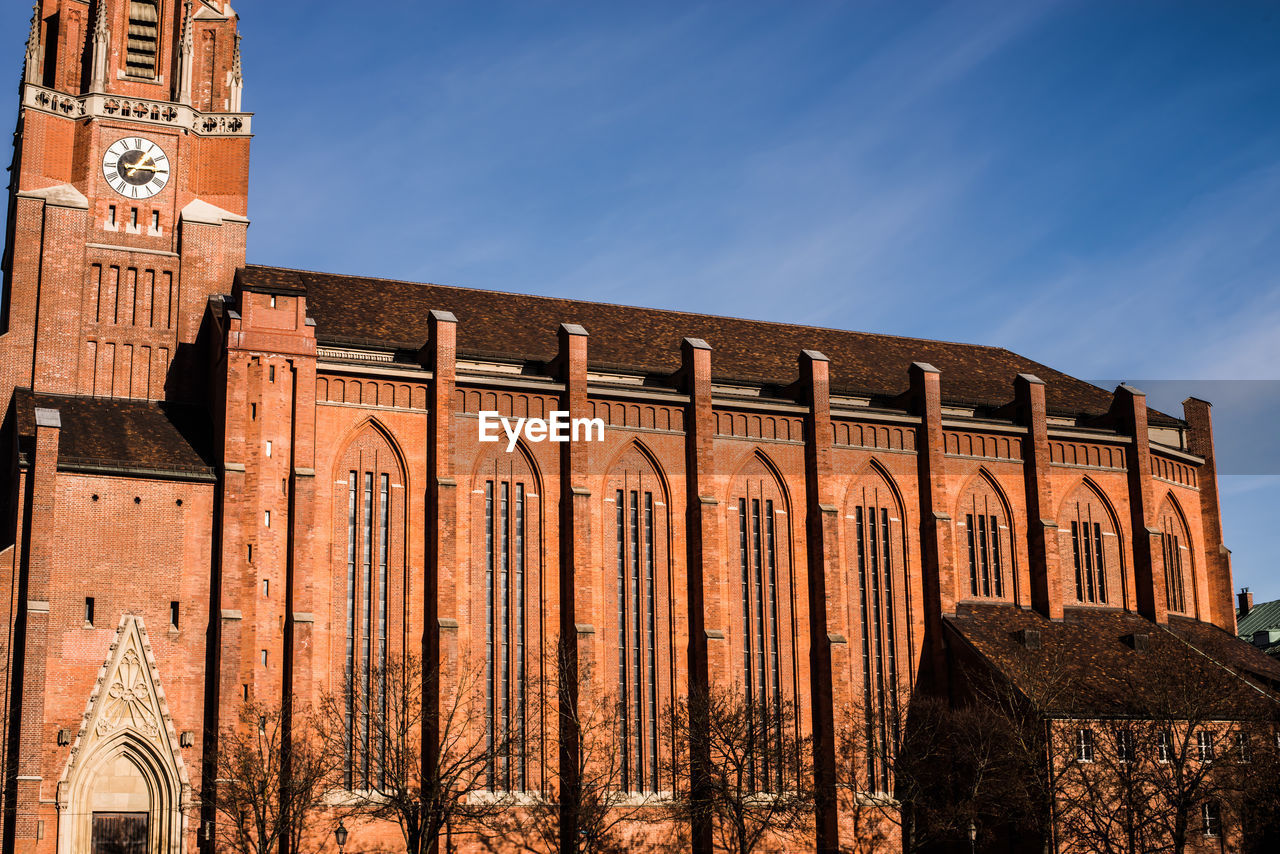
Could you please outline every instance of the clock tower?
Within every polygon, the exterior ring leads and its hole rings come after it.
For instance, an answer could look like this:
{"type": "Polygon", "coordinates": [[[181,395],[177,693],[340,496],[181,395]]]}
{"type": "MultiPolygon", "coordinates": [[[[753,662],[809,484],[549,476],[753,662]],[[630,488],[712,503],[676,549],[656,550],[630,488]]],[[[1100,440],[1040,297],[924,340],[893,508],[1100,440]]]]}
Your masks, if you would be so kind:
{"type": "Polygon", "coordinates": [[[158,400],[187,398],[194,392],[192,352],[208,295],[230,291],[235,270],[245,263],[251,115],[241,111],[242,82],[237,15],[227,0],[37,0],[28,37],[9,196],[0,341],[0,403],[7,405],[16,387],[41,393],[158,400]]]}

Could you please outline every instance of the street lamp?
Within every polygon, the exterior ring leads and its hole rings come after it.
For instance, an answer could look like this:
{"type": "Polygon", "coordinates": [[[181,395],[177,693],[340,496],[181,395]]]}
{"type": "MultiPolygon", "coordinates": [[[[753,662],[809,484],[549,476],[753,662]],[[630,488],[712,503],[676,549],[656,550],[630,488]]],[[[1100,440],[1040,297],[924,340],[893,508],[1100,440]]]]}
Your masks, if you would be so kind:
{"type": "Polygon", "coordinates": [[[970,820],[968,828],[968,836],[970,844],[971,854],[976,851],[976,846],[977,830],[976,823],[972,820],[970,820]]]}
{"type": "Polygon", "coordinates": [[[340,854],[342,854],[348,836],[348,832],[341,820],[334,832],[336,841],[339,848],[340,854]]]}

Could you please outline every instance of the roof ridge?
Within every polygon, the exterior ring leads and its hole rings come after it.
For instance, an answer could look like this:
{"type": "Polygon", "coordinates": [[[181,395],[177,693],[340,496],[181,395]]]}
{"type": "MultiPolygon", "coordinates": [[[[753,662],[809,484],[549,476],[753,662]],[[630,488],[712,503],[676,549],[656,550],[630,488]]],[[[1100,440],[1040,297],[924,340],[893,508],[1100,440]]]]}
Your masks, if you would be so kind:
{"type": "Polygon", "coordinates": [[[361,279],[367,281],[440,288],[458,291],[467,291],[556,302],[574,303],[630,310],[648,311],[691,317],[706,317],[772,326],[803,329],[888,339],[973,348],[1007,353],[1081,382],[1087,382],[997,345],[983,344],[884,332],[874,332],[808,324],[666,308],[534,294],[513,291],[401,279],[387,277],[328,272],[254,263],[245,265],[244,269],[255,268],[306,275],[361,279]]]}

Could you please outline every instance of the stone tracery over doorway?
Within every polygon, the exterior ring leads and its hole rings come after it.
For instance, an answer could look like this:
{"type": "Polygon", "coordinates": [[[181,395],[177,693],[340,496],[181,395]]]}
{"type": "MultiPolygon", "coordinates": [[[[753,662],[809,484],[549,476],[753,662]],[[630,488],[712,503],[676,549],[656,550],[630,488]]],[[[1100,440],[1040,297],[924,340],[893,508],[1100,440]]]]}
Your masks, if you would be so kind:
{"type": "Polygon", "coordinates": [[[144,623],[139,616],[124,615],[97,680],[79,732],[58,787],[58,854],[183,854],[186,818],[191,805],[191,790],[144,623]]]}

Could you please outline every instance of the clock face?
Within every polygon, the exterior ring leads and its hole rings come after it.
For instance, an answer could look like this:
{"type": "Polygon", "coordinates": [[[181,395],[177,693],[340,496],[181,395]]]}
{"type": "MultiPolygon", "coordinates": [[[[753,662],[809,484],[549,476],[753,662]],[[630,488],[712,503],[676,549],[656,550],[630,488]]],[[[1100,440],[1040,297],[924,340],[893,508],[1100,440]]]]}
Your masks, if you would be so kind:
{"type": "Polygon", "coordinates": [[[117,193],[130,199],[147,199],[159,193],[168,183],[170,172],[170,163],[164,151],[157,145],[149,140],[139,137],[130,137],[119,140],[108,149],[103,158],[103,170],[106,180],[117,193]]]}

